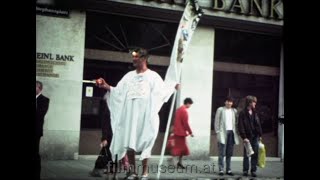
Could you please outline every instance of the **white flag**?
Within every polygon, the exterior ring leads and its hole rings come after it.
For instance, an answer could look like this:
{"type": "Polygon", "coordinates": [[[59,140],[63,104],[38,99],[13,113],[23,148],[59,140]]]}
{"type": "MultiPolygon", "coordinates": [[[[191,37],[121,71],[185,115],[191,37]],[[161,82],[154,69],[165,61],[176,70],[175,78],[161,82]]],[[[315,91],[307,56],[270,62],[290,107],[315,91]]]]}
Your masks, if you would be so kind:
{"type": "MultiPolygon", "coordinates": [[[[200,19],[203,13],[196,0],[189,0],[186,6],[179,24],[174,44],[173,49],[171,54],[170,63],[166,74],[165,81],[168,84],[172,87],[179,83],[180,79],[181,69],[181,64],[183,61],[185,53],[191,40],[191,38],[200,19]]],[[[167,125],[161,152],[160,160],[159,161],[157,179],[160,179],[161,169],[160,167],[162,166],[164,153],[168,137],[169,129],[171,123],[171,119],[173,111],[173,106],[175,101],[176,93],[174,93],[170,111],[167,123],[167,125]]]]}
{"type": "Polygon", "coordinates": [[[173,48],[170,59],[170,64],[167,71],[165,79],[166,83],[174,84],[174,85],[178,83],[180,79],[181,67],[181,63],[182,63],[189,44],[190,44],[191,39],[194,32],[196,28],[202,14],[202,11],[198,5],[197,1],[195,0],[189,0],[186,6],[179,24],[173,48]]]}

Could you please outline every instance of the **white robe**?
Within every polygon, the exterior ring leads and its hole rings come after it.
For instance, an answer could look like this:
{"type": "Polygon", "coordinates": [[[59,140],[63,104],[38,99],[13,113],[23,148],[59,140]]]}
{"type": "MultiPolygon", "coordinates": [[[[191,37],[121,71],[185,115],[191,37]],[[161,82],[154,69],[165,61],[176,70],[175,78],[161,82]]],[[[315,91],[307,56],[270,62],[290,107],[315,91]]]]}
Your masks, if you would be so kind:
{"type": "Polygon", "coordinates": [[[107,101],[110,112],[113,135],[112,141],[110,146],[110,150],[112,155],[112,159],[115,160],[115,155],[118,154],[118,159],[123,158],[126,153],[127,149],[132,149],[137,152],[141,152],[140,160],[150,157],[152,149],[158,134],[159,124],[159,118],[158,114],[164,102],[166,102],[174,91],[173,83],[165,83],[159,75],[154,71],[148,69],[143,73],[137,74],[136,70],[128,72],[119,82],[116,87],[111,87],[110,91],[107,92],[107,101]]]}

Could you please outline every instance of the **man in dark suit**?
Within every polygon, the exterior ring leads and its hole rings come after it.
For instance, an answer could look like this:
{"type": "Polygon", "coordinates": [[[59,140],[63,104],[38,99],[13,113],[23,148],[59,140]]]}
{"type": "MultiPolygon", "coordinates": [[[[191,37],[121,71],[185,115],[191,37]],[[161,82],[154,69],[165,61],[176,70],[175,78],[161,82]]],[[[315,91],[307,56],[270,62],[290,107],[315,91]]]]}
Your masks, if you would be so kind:
{"type": "Polygon", "coordinates": [[[41,160],[39,152],[40,139],[43,135],[43,130],[44,118],[48,110],[49,104],[50,99],[41,94],[43,93],[42,92],[43,86],[42,82],[38,81],[36,81],[36,113],[35,132],[35,146],[36,170],[36,174],[39,179],[40,179],[41,165],[41,160]]]}
{"type": "MultiPolygon", "coordinates": [[[[112,131],[110,119],[110,113],[109,109],[107,105],[106,98],[107,98],[106,93],[103,98],[100,100],[99,113],[99,119],[101,120],[102,130],[102,134],[100,146],[101,147],[100,151],[103,151],[102,147],[106,147],[107,155],[111,158],[111,157],[110,146],[112,139],[113,134],[112,131]]],[[[114,165],[114,164],[110,158],[110,162],[107,163],[109,164],[103,164],[103,165],[98,161],[99,157],[98,157],[95,163],[95,165],[93,169],[89,174],[94,177],[102,177],[100,170],[103,169],[107,168],[106,169],[104,173],[106,174],[111,173],[113,173],[114,165]]],[[[126,155],[120,162],[121,162],[121,167],[119,168],[124,168],[124,170],[128,170],[129,163],[126,155]]]]}
{"type": "MultiPolygon", "coordinates": [[[[103,151],[103,149],[102,148],[105,147],[107,152],[107,154],[110,158],[111,157],[111,153],[109,149],[112,138],[112,132],[110,120],[110,112],[107,106],[106,100],[105,98],[107,97],[105,97],[100,100],[99,113],[99,118],[101,122],[102,127],[102,131],[101,144],[100,142],[101,151],[103,151]]],[[[98,157],[95,163],[94,169],[90,172],[90,175],[94,177],[102,177],[101,172],[100,174],[100,169],[104,169],[107,164],[99,164],[102,163],[98,161],[99,157],[98,157]]]]}

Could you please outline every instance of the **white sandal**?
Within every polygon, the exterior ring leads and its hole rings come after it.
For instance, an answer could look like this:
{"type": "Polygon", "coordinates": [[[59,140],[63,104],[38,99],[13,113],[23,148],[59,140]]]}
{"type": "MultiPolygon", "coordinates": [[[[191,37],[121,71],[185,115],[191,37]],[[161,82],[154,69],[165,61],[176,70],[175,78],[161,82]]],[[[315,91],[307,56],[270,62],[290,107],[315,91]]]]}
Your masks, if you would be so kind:
{"type": "Polygon", "coordinates": [[[144,175],[142,175],[141,178],[141,180],[148,180],[148,174],[144,175]]]}
{"type": "Polygon", "coordinates": [[[133,173],[134,174],[129,175],[126,179],[131,180],[133,180],[138,178],[138,175],[133,173]]]}

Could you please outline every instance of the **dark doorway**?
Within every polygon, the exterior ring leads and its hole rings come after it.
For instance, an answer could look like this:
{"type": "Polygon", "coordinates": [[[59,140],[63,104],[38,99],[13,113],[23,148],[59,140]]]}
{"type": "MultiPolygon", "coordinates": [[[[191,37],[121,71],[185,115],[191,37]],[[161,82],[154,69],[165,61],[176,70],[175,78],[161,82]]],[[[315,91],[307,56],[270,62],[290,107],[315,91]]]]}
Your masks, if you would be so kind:
{"type": "Polygon", "coordinates": [[[214,128],[214,118],[216,109],[221,106],[224,106],[225,96],[232,96],[235,100],[234,107],[238,109],[242,108],[242,100],[245,96],[249,95],[253,95],[257,97],[258,101],[257,106],[257,110],[261,119],[263,133],[277,132],[277,128],[278,104],[278,100],[279,78],[277,77],[260,75],[246,74],[235,73],[227,72],[220,72],[214,71],[214,82],[212,102],[213,102],[212,110],[213,114],[212,123],[212,131],[214,128]]]}
{"type": "MultiPolygon", "coordinates": [[[[231,70],[229,71],[214,71],[213,84],[212,109],[211,124],[212,135],[211,138],[211,155],[217,156],[217,145],[216,134],[214,131],[214,123],[215,113],[218,107],[223,106],[226,96],[232,96],[235,98],[234,107],[238,109],[242,109],[243,98],[248,95],[252,95],[256,96],[258,100],[257,107],[256,107],[260,117],[262,125],[264,144],[268,147],[267,156],[276,157],[278,153],[278,123],[277,116],[278,118],[279,86],[279,76],[272,74],[264,74],[266,75],[255,74],[245,70],[241,73],[231,70]]],[[[217,29],[215,36],[215,63],[226,63],[223,65],[228,66],[228,63],[243,65],[249,68],[255,68],[257,66],[264,68],[279,68],[280,64],[281,37],[263,35],[251,33],[233,31],[229,30],[217,29]]],[[[239,146],[235,146],[234,156],[242,156],[243,152],[243,147],[241,143],[239,146]]]]}

